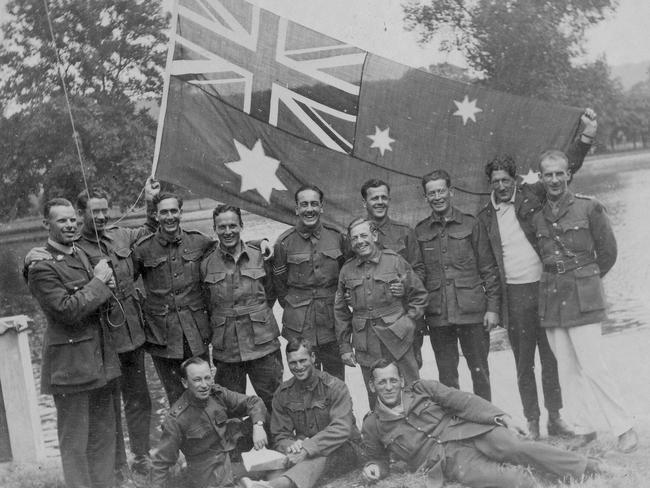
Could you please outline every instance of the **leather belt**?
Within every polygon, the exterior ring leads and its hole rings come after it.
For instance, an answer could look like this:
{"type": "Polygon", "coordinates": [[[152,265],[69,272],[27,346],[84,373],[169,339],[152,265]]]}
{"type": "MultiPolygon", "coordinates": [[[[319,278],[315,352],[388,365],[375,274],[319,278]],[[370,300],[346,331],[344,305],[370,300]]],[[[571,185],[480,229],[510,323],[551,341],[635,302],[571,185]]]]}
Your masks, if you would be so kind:
{"type": "Polygon", "coordinates": [[[568,261],[559,260],[554,263],[550,264],[544,264],[543,271],[550,273],[558,274],[562,274],[587,266],[596,262],[592,260],[586,261],[575,259],[573,260],[566,260],[568,261]]]}

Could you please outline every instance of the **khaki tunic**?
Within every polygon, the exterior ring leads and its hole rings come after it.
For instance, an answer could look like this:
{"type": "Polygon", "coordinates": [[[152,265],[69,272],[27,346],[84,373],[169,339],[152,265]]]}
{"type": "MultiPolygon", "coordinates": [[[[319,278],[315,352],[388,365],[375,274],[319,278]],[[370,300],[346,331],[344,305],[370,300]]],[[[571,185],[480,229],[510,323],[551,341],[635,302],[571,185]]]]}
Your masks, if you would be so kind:
{"type": "Polygon", "coordinates": [[[136,275],[142,275],[147,297],[144,305],[146,348],[151,355],[168,358],[179,359],[184,358],[183,343],[184,337],[190,346],[192,355],[199,355],[205,353],[210,339],[210,326],[201,283],[199,266],[204,253],[215,244],[213,240],[199,232],[181,230],[180,234],[171,241],[160,231],[139,240],[133,252],[133,261],[136,275]]]}
{"type": "Polygon", "coordinates": [[[361,366],[371,366],[372,362],[380,357],[381,342],[397,360],[401,358],[412,346],[415,328],[415,321],[422,316],[427,300],[427,293],[421,282],[407,262],[395,252],[389,249],[380,249],[376,255],[368,260],[353,258],[346,262],[340,273],[335,302],[336,331],[341,354],[352,352],[353,346],[357,360],[361,366]],[[393,296],[390,290],[390,282],[402,279],[405,289],[404,299],[393,296]],[[350,294],[352,312],[344,297],[347,290],[350,294]]]}
{"type": "Polygon", "coordinates": [[[534,217],[533,222],[543,263],[545,267],[540,281],[539,310],[542,327],[572,327],[600,322],[606,318],[606,302],[601,279],[614,265],[617,255],[617,247],[615,237],[604,208],[597,200],[579,195],[575,195],[567,191],[558,204],[557,214],[553,212],[551,205],[547,202],[540,213],[534,217]]]}
{"type": "Polygon", "coordinates": [[[177,462],[179,449],[184,455],[188,465],[187,474],[195,488],[201,488],[209,486],[220,487],[234,487],[229,452],[236,448],[237,440],[242,436],[241,417],[249,415],[253,423],[266,420],[266,409],[261,399],[255,396],[248,396],[214,385],[210,396],[206,402],[201,402],[195,399],[186,391],[172,406],[163,423],[161,438],[152,455],[151,485],[155,488],[165,488],[170,468],[177,462]]]}

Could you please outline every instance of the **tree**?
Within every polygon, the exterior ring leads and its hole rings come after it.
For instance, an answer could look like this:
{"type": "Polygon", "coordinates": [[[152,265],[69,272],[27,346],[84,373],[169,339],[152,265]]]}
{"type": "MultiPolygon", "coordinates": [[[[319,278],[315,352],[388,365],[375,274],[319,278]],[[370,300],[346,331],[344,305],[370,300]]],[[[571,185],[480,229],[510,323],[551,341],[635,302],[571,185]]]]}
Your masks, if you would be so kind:
{"type": "MultiPolygon", "coordinates": [[[[159,97],[161,89],[161,72],[165,54],[165,30],[168,26],[168,17],[162,13],[160,0],[48,0],[50,16],[68,90],[71,94],[91,97],[99,101],[124,97],[131,99],[159,97]]],[[[3,98],[22,104],[37,104],[48,97],[60,94],[61,88],[56,59],[43,0],[13,0],[7,6],[11,20],[3,25],[4,38],[0,53],[0,64],[4,66],[8,75],[0,90],[3,98]]]]}
{"type": "MultiPolygon", "coordinates": [[[[47,0],[66,86],[68,90],[85,170],[91,185],[102,185],[116,193],[114,200],[123,206],[134,201],[150,168],[155,134],[155,123],[146,111],[137,109],[137,102],[159,98],[162,90],[161,75],[166,45],[164,32],[168,24],[167,15],[163,14],[160,0],[47,0]]],[[[19,217],[29,210],[29,196],[43,192],[43,197],[58,196],[73,198],[83,187],[81,168],[62,88],[43,0],[13,0],[7,6],[12,19],[3,26],[5,38],[0,49],[0,62],[4,70],[0,91],[0,106],[14,107],[15,113],[0,120],[0,203],[19,217]]]]}
{"type": "Polygon", "coordinates": [[[558,93],[563,94],[572,65],[571,61],[581,50],[585,29],[603,19],[605,14],[612,6],[612,0],[436,0],[424,1],[411,0],[404,6],[405,18],[409,29],[419,30],[421,42],[428,42],[437,34],[451,31],[452,41],[442,45],[447,50],[457,49],[464,55],[472,68],[483,75],[485,84],[494,88],[516,94],[556,101],[558,93]]]}

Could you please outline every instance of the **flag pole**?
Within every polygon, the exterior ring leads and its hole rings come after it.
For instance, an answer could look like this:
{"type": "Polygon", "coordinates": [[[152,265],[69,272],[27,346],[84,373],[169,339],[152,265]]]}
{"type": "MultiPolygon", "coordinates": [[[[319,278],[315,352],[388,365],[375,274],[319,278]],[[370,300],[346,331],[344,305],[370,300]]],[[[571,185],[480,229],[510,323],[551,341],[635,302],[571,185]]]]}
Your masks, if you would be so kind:
{"type": "Polygon", "coordinates": [[[169,33],[168,50],[165,70],[163,75],[164,79],[163,93],[158,120],[157,130],[151,175],[154,178],[159,158],[165,117],[166,113],[171,72],[171,67],[173,60],[176,37],[178,14],[178,4],[179,0],[174,0],[171,11],[172,18],[169,33]]]}

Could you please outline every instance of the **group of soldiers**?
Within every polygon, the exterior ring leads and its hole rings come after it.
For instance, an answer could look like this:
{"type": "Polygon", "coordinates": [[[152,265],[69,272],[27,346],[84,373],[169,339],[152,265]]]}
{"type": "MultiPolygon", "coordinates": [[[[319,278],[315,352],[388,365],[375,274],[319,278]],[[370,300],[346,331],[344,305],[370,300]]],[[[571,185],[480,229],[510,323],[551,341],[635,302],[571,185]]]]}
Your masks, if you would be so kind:
{"type": "Polygon", "coordinates": [[[179,195],[161,192],[155,181],[146,183],[147,223],[137,230],[108,225],[109,196],[98,188],[81,192],[75,205],[59,197],[44,204],[44,224],[49,233],[46,247],[33,249],[26,258],[26,278],[48,321],[43,348],[42,390],[54,396],[65,484],[71,487],[111,487],[127,465],[120,409],[123,400],[133,472],[149,476],[153,486],[164,486],[181,450],[194,486],[233,486],[235,479],[229,455],[241,451],[242,434],[256,450],[269,445],[287,454],[287,469],[267,474],[268,481],[240,478],[245,487],[310,488],[327,472],[353,468],[365,458],[362,475],[370,482],[387,475],[390,459],[402,459],[412,468],[426,471],[434,487],[447,477],[472,486],[534,486],[529,471],[499,464],[526,465],[562,478],[607,471],[603,463],[544,444],[522,440],[510,431],[540,438],[540,414],[534,370],[535,349],[540,351],[548,434],[573,437],[573,447],[582,447],[596,438],[595,419],[604,414],[622,452],[634,451],[638,439],[599,351],[600,324],[606,313],[601,280],[616,260],[616,243],[603,206],[595,199],[572,193],[567,186],[580,167],[596,132],[595,114],[588,109],[582,117],[582,131],[566,154],[551,150],[540,156],[540,181],[528,185],[518,180],[514,159],[499,155],[485,166],[492,190],[490,200],[476,218],[454,207],[451,176],[439,169],[422,177],[422,190],[433,212],[413,229],[390,218],[390,185],[372,178],[360,188],[366,215],[351,221],[345,234],[321,220],[326,196],[316,185],[304,185],[295,192],[296,223],[275,242],[242,240],[243,221],[239,207],[219,204],[212,213],[216,240],[181,226],[183,200],[179,195]],[[498,325],[506,327],[514,355],[527,429],[492,404],[488,363],[489,332],[498,325]],[[144,351],[150,354],[170,404],[158,446],[150,451],[151,402],[144,367],[144,351]],[[345,366],[361,368],[371,410],[358,432],[345,379],[345,366]],[[439,381],[420,380],[422,337],[428,333],[438,366],[439,381]],[[581,402],[580,425],[571,426],[561,418],[561,385],[581,402]],[[471,373],[475,395],[458,390],[459,343],[471,373]],[[293,378],[284,382],[279,335],[287,339],[286,360],[293,378]],[[283,308],[281,331],[272,310],[276,299],[283,308]],[[258,396],[245,396],[247,377],[258,396]],[[134,284],[141,276],[144,295],[134,284]]]}

